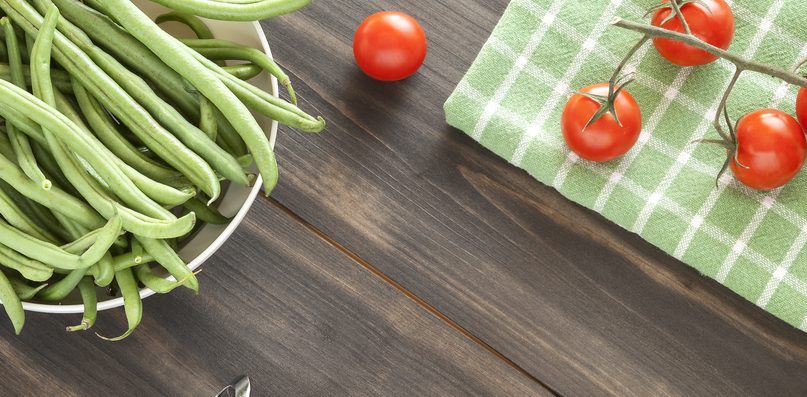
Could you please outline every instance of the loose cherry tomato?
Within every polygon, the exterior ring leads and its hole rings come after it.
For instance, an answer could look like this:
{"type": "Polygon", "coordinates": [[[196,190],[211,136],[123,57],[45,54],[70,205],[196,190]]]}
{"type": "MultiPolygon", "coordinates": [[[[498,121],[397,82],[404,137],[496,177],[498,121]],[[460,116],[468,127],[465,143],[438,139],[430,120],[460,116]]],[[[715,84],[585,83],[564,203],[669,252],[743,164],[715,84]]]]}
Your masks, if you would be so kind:
{"type": "Polygon", "coordinates": [[[399,12],[380,12],[370,16],[359,26],[354,37],[354,54],[359,67],[367,74],[373,78],[385,81],[392,81],[401,80],[414,74],[422,65],[427,53],[427,42],[425,33],[418,22],[409,15],[399,12]]]}
{"type": "MultiPolygon", "coordinates": [[[[600,162],[610,161],[623,155],[634,146],[640,135],[642,123],[641,112],[639,106],[633,96],[623,89],[616,97],[614,101],[614,109],[619,120],[619,124],[611,113],[607,113],[587,127],[585,126],[602,105],[596,101],[580,94],[573,94],[569,99],[562,115],[562,131],[565,139],[571,150],[584,159],[600,162]]],[[[579,91],[597,96],[607,96],[609,92],[609,84],[596,84],[582,89],[579,91]]]]}
{"type": "Polygon", "coordinates": [[[759,190],[770,190],[783,186],[794,178],[801,170],[807,156],[807,140],[800,124],[790,115],[781,111],[773,109],[762,109],[745,115],[738,124],[736,132],[738,148],[737,159],[744,168],[738,165],[736,161],[730,161],[731,167],[737,179],[747,186],[759,190]]]}
{"type": "Polygon", "coordinates": [[[797,115],[798,119],[802,126],[802,127],[807,128],[807,89],[801,88],[798,93],[797,98],[796,107],[797,115]]]}
{"type": "MultiPolygon", "coordinates": [[[[722,49],[728,49],[732,41],[735,32],[734,17],[730,7],[724,0],[700,0],[686,3],[681,7],[681,11],[690,28],[692,34],[706,42],[722,49]]],[[[719,58],[705,51],[674,40],[655,38],[653,42],[655,47],[662,56],[674,64],[681,66],[694,66],[708,64],[719,58]]],[[[684,33],[685,30],[679,18],[674,17],[662,25],[663,21],[675,12],[670,7],[659,9],[652,18],[652,24],[673,31],[684,33]]],[[[664,0],[665,4],[670,0],[664,0]]]]}

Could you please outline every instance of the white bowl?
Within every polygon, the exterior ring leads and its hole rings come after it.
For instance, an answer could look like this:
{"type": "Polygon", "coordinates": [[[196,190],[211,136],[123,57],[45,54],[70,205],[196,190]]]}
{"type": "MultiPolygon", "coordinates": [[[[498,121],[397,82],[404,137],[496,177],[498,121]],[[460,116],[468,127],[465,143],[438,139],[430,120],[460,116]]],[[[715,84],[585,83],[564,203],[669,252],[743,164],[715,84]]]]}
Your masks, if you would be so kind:
{"type": "MultiPolygon", "coordinates": [[[[260,177],[253,187],[230,185],[220,200],[218,208],[223,215],[234,218],[228,225],[204,225],[185,244],[179,253],[192,270],[196,270],[221,247],[232,234],[245,216],[261,189],[262,183],[260,177]]],[[[206,21],[216,37],[229,40],[256,48],[263,48],[271,58],[271,52],[264,32],[259,23],[246,23],[215,21],[206,21]]],[[[22,303],[25,310],[35,312],[62,314],[83,313],[84,308],[77,294],[73,294],[59,304],[22,303]]],[[[274,95],[278,96],[278,81],[264,72],[250,82],[270,92],[274,95]]],[[[271,144],[274,148],[278,127],[277,122],[261,116],[256,116],[261,125],[268,133],[271,144]]],[[[136,4],[150,16],[155,17],[168,10],[147,0],[133,0],[136,4]]],[[[99,289],[99,297],[98,310],[106,310],[123,306],[123,299],[119,297],[103,300],[107,295],[99,289]]],[[[190,37],[190,31],[182,25],[172,23],[164,25],[173,35],[190,37]]],[[[140,294],[141,298],[146,298],[156,293],[149,289],[141,289],[140,294]]]]}

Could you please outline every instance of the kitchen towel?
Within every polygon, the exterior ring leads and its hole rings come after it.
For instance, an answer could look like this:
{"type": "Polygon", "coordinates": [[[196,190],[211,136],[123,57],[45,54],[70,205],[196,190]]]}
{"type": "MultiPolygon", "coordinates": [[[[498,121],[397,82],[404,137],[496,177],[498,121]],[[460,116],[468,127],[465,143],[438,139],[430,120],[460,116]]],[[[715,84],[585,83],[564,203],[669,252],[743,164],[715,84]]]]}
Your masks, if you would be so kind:
{"type": "MultiPolygon", "coordinates": [[[[643,109],[644,129],[636,146],[624,158],[601,164],[582,160],[567,149],[560,130],[560,116],[570,92],[590,84],[606,82],[621,59],[641,36],[610,25],[616,16],[639,21],[656,0],[513,0],[479,55],[445,105],[447,121],[516,166],[524,169],[541,182],[553,186],[568,198],[598,212],[794,326],[807,329],[807,171],[782,189],[762,193],[743,188],[728,171],[715,187],[715,178],[725,158],[725,151],[714,145],[692,144],[696,139],[718,137],[710,122],[733,72],[733,64],[722,60],[703,67],[679,68],[662,59],[649,43],[639,51],[628,68],[636,70],[636,81],[629,89],[643,109]]],[[[784,0],[747,0],[731,2],[736,20],[736,33],[730,52],[789,69],[807,54],[807,31],[803,23],[807,2],[784,0]]],[[[764,75],[744,73],[728,104],[733,119],[757,108],[772,107],[794,113],[796,88],[764,75]]]]}

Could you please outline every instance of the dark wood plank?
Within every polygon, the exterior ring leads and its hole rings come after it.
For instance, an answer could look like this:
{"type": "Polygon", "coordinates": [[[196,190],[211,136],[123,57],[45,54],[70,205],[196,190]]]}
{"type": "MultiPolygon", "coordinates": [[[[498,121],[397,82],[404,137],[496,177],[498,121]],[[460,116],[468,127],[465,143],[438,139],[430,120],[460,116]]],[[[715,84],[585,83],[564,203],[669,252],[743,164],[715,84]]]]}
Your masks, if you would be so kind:
{"type": "MultiPolygon", "coordinates": [[[[541,386],[464,336],[314,234],[285,213],[263,200],[258,200],[246,222],[206,267],[201,276],[203,291],[198,297],[184,292],[147,299],[145,320],[136,334],[122,343],[105,343],[90,333],[66,335],[62,328],[76,317],[31,315],[23,336],[14,338],[6,321],[0,322],[0,396],[51,395],[212,396],[234,377],[246,373],[253,379],[256,395],[549,395],[541,386]]],[[[120,331],[125,323],[121,311],[102,313],[98,332],[113,334],[120,331]]]]}
{"type": "Polygon", "coordinates": [[[277,197],[283,203],[329,235],[562,394],[575,395],[719,395],[807,395],[807,335],[789,326],[634,236],[574,204],[483,149],[463,134],[446,126],[441,105],[467,69],[507,4],[507,0],[353,1],[315,2],[302,12],[265,23],[273,43],[294,43],[274,46],[274,54],[292,74],[304,107],[321,111],[331,124],[326,135],[314,136],[288,132],[281,136],[279,153],[283,177],[277,197]],[[422,21],[430,38],[430,55],[421,73],[408,81],[390,84],[371,81],[355,69],[351,51],[352,32],[364,17],[381,9],[402,9],[422,21]]]}

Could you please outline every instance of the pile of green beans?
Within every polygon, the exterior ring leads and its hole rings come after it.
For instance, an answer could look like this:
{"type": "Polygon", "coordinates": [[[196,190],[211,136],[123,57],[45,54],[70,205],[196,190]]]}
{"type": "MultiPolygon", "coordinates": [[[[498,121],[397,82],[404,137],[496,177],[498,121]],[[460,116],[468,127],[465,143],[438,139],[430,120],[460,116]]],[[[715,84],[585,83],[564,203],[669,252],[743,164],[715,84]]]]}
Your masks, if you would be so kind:
{"type": "Polygon", "coordinates": [[[95,323],[100,292],[122,295],[129,329],[119,337],[103,339],[120,340],[132,334],[142,319],[141,287],[165,294],[182,286],[198,293],[199,280],[177,253],[177,247],[203,223],[225,224],[231,221],[214,207],[226,184],[251,185],[258,177],[250,171],[255,167],[264,179],[267,196],[278,182],[278,169],[274,151],[252,112],[258,113],[304,132],[322,132],[325,120],[308,114],[297,106],[297,96],[286,73],[262,51],[215,38],[200,16],[225,20],[255,20],[291,12],[307,4],[309,0],[153,0],[175,10],[152,21],[129,0],[0,0],[0,301],[18,335],[24,327],[23,302],[58,303],[72,295],[82,298],[85,312],[79,325],[67,327],[68,332],[89,330],[95,323]],[[273,96],[247,82],[262,73],[273,75],[285,87],[289,100],[273,96]],[[186,24],[197,37],[180,40],[169,35],[158,26],[168,22],[186,24]]]}

